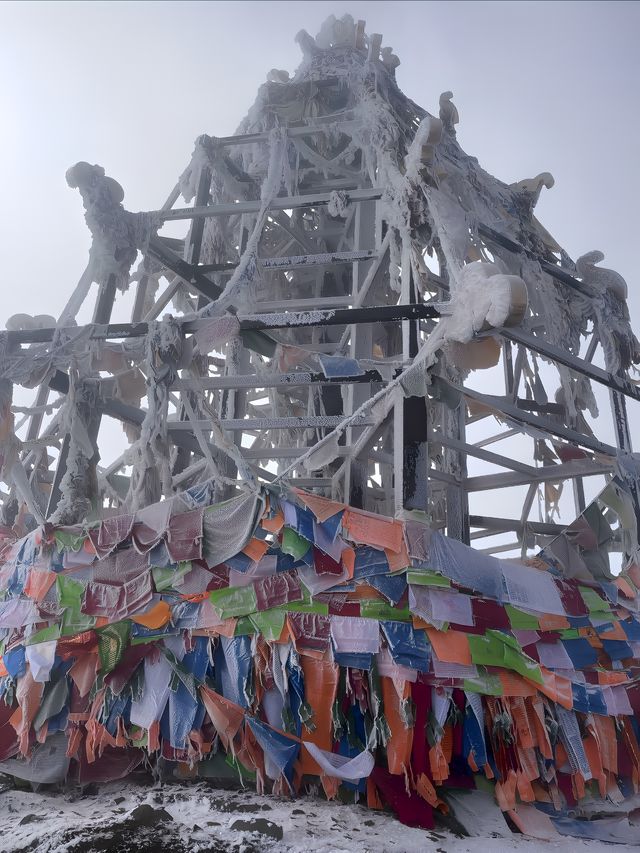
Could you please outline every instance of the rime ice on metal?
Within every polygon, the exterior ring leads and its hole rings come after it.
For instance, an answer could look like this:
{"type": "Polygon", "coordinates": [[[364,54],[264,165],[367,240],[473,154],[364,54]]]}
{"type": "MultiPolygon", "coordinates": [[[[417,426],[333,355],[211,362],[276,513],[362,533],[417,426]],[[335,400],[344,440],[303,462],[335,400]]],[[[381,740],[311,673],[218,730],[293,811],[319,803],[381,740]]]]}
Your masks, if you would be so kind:
{"type": "Polygon", "coordinates": [[[539,544],[562,528],[553,521],[563,483],[572,482],[577,512],[584,510],[583,479],[623,469],[627,478],[636,476],[624,403],[640,394],[627,375],[640,354],[629,320],[624,279],[598,265],[604,256],[595,250],[574,261],[534,216],[539,195],[555,183],[548,171],[510,185],[488,174],[460,145],[461,120],[451,92],[441,93],[432,115],[405,96],[396,83],[397,54],[348,15],[326,20],[315,39],[304,30],[295,37],[304,57],[295,73],[272,69],[234,137],[203,136],[161,210],[131,214],[123,205],[125,192],[101,167],[79,162],[67,172],[67,182],[81,194],[92,239],[89,264],[58,319],[22,314],[11,318],[2,337],[0,420],[2,436],[3,523],[23,533],[46,520],[69,525],[143,507],[175,492],[213,478],[217,500],[268,482],[289,482],[365,509],[401,517],[414,513],[459,539],[491,537],[495,550],[539,544]],[[617,446],[601,441],[592,423],[597,412],[593,382],[609,389],[617,446]],[[486,510],[497,490],[528,485],[527,500],[505,520],[486,510]],[[500,453],[501,442],[518,433],[529,437],[530,461],[500,453]],[[104,443],[103,425],[110,418],[123,424],[121,453],[104,443]],[[119,301],[130,288],[134,298],[130,322],[117,322],[119,301]],[[471,459],[498,466],[500,472],[467,477],[471,459]],[[36,390],[31,405],[16,405],[13,385],[36,390]],[[75,323],[82,304],[95,297],[91,324],[75,323]],[[470,433],[479,421],[495,424],[493,434],[475,439],[470,433]],[[541,521],[529,519],[537,495],[542,509],[541,521]]]}

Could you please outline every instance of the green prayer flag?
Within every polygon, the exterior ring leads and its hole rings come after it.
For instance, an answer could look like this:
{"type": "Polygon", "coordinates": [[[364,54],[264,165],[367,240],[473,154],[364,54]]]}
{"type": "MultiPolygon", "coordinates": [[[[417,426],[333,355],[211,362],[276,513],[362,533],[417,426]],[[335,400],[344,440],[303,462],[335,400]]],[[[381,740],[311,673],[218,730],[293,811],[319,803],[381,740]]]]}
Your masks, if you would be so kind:
{"type": "Polygon", "coordinates": [[[589,587],[579,585],[579,591],[582,598],[590,613],[601,613],[610,614],[610,607],[608,603],[601,598],[596,591],[589,587]]]}
{"type": "Polygon", "coordinates": [[[255,634],[256,630],[251,620],[251,616],[243,616],[238,619],[234,631],[234,636],[242,636],[255,634]]]}
{"type": "Polygon", "coordinates": [[[138,727],[133,727],[129,732],[129,736],[132,746],[140,748],[147,748],[148,744],[148,732],[146,729],[142,729],[138,727]]]}
{"type": "Polygon", "coordinates": [[[248,615],[257,611],[257,601],[255,591],[253,585],[245,587],[223,588],[209,592],[210,600],[221,619],[248,615]]]}
{"type": "Polygon", "coordinates": [[[425,571],[417,571],[413,570],[408,572],[407,573],[407,581],[409,584],[430,586],[443,587],[450,587],[451,583],[449,579],[435,572],[429,570],[425,571]]]}
{"type": "Polygon", "coordinates": [[[498,639],[488,634],[482,635],[477,635],[469,634],[467,637],[469,644],[473,664],[478,664],[495,666],[499,667],[503,665],[503,647],[498,639]]]}
{"type": "Polygon", "coordinates": [[[464,679],[463,684],[463,691],[498,696],[503,695],[503,687],[497,675],[487,673],[480,668],[478,676],[472,678],[464,679]]]}
{"type": "Polygon", "coordinates": [[[504,666],[533,681],[539,684],[543,684],[543,680],[539,664],[521,651],[519,652],[505,645],[504,656],[504,666]]]}
{"type": "Polygon", "coordinates": [[[362,617],[380,620],[391,620],[407,622],[411,620],[411,614],[409,608],[397,608],[377,599],[365,599],[360,602],[360,608],[362,617]]]}
{"type": "Polygon", "coordinates": [[[69,688],[66,676],[63,671],[58,670],[54,675],[52,679],[45,684],[42,698],[32,724],[35,732],[41,728],[46,721],[60,713],[67,705],[69,693],[69,688]]]}
{"type": "Polygon", "coordinates": [[[54,624],[46,627],[35,632],[28,637],[25,642],[25,645],[34,645],[39,643],[51,641],[59,638],[61,634],[61,626],[58,624],[54,624]]]}
{"type": "Polygon", "coordinates": [[[58,602],[62,607],[69,608],[80,611],[82,599],[85,589],[85,585],[63,574],[57,574],[56,583],[58,598],[58,602]]]}
{"type": "Polygon", "coordinates": [[[261,634],[267,641],[276,641],[280,636],[283,629],[286,616],[286,612],[273,609],[272,610],[264,611],[249,615],[249,618],[255,630],[261,634]]]}
{"type": "Polygon", "coordinates": [[[564,629],[559,632],[562,639],[577,639],[581,636],[578,629],[564,629]]]}
{"type": "Polygon", "coordinates": [[[316,602],[309,591],[303,585],[302,590],[303,597],[302,601],[289,602],[275,607],[267,611],[261,611],[267,613],[275,611],[314,613],[324,615],[328,615],[328,604],[324,602],[316,602]]]}
{"type": "Polygon", "coordinates": [[[295,560],[300,560],[307,552],[311,544],[308,540],[301,536],[293,529],[286,527],[283,530],[281,548],[282,553],[293,556],[295,560]]]}
{"type": "Polygon", "coordinates": [[[54,536],[56,543],[57,550],[69,550],[77,552],[82,548],[87,538],[86,531],[75,532],[58,528],[54,532],[54,536]]]}
{"type": "Polygon", "coordinates": [[[71,636],[92,629],[96,623],[96,618],[81,613],[79,609],[72,608],[68,608],[63,612],[61,636],[71,636]]]}
{"type": "Polygon", "coordinates": [[[129,639],[131,624],[129,621],[122,621],[98,629],[98,654],[100,662],[100,669],[103,676],[112,671],[119,663],[123,655],[129,639]]]}
{"type": "Polygon", "coordinates": [[[519,630],[535,630],[539,628],[539,620],[533,615],[517,608],[505,602],[504,606],[512,629],[519,630]]]}
{"type": "Polygon", "coordinates": [[[180,562],[176,568],[168,567],[151,567],[152,574],[155,586],[157,592],[161,592],[171,588],[177,588],[181,581],[192,568],[191,562],[180,562]]]}
{"type": "Polygon", "coordinates": [[[520,648],[515,638],[498,631],[490,630],[483,636],[467,634],[473,663],[506,668],[512,670],[525,677],[542,685],[543,681],[539,664],[524,653],[520,648]]]}
{"type": "Polygon", "coordinates": [[[162,650],[165,656],[172,668],[173,674],[173,683],[171,689],[175,692],[178,688],[178,683],[181,682],[188,691],[194,700],[197,699],[197,693],[195,676],[189,670],[185,668],[172,651],[165,647],[162,650]]]}

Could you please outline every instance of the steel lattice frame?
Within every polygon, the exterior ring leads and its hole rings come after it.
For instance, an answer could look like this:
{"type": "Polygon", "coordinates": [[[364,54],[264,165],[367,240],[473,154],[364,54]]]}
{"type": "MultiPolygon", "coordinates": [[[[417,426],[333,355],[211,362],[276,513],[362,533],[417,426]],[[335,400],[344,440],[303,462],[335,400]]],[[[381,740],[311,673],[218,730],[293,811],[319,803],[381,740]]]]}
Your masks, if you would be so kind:
{"type": "MultiPolygon", "coordinates": [[[[171,482],[145,482],[145,500],[152,502],[217,474],[219,499],[229,496],[250,475],[258,482],[286,481],[356,506],[396,516],[421,513],[452,536],[466,541],[505,533],[492,550],[504,550],[518,543],[540,544],[563,528],[552,520],[530,521],[534,495],[543,484],[572,482],[577,513],[584,509],[583,477],[611,475],[619,455],[632,453],[625,405],[640,394],[624,368],[615,373],[593,364],[600,333],[595,323],[584,356],[550,338],[533,304],[523,325],[481,333],[500,342],[500,362],[491,373],[491,395],[473,389],[445,351],[431,372],[431,384],[422,396],[407,396],[396,383],[383,417],[370,411],[354,421],[344,421],[406,369],[438,322],[452,283],[437,229],[412,209],[440,179],[437,164],[461,155],[446,98],[441,113],[442,137],[422,147],[419,177],[407,200],[408,239],[398,240],[390,216],[388,175],[375,171],[362,145],[363,129],[349,75],[331,73],[346,66],[358,69],[358,83],[386,101],[399,129],[398,169],[427,113],[402,95],[394,82],[395,56],[381,52],[381,37],[366,37],[361,21],[325,48],[301,38],[306,63],[293,80],[275,76],[262,88],[256,108],[235,137],[201,137],[187,174],[196,195],[192,207],[177,207],[181,186],[174,188],[161,210],[147,214],[142,259],[131,281],[136,293],[130,322],[111,322],[122,282],[116,269],[103,276],[91,263],[77,291],[87,298],[92,279],[99,285],[91,325],[69,325],[64,313],[56,328],[15,328],[4,333],[4,385],[16,380],[15,364],[21,362],[23,383],[31,387],[42,377],[33,406],[17,434],[20,444],[5,452],[5,524],[15,523],[16,503],[25,502],[36,522],[55,517],[66,523],[83,521],[68,508],[60,518],[60,502],[69,488],[68,463],[77,421],[95,450],[71,487],[89,498],[89,518],[119,508],[128,498],[132,459],[126,452],[114,459],[100,459],[97,444],[103,417],[121,420],[135,440],[149,411],[122,392],[120,374],[146,383],[148,395],[162,382],[168,395],[166,433],[171,482]],[[617,446],[601,441],[561,402],[540,402],[531,395],[525,368],[533,354],[571,376],[602,385],[610,392],[617,446]],[[247,263],[247,249],[257,224],[260,232],[244,304],[227,304],[221,316],[234,319],[236,334],[206,350],[199,334],[212,327],[207,307],[216,305],[232,276],[247,263]],[[170,375],[152,372],[143,347],[167,310],[174,316],[182,359],[170,364],[170,375]],[[521,431],[534,432],[537,443],[580,449],[571,460],[511,458],[488,448],[521,431]],[[268,159],[276,130],[285,148],[288,184],[265,202],[259,164],[268,159]],[[480,493],[487,507],[497,492],[517,486],[529,487],[524,504],[507,519],[492,512],[469,514],[469,498],[480,493]],[[360,369],[331,377],[318,364],[318,353],[356,359],[360,369]],[[311,469],[300,460],[338,428],[332,459],[311,469]],[[495,433],[473,443],[465,436],[470,423],[499,416],[495,433]],[[63,404],[59,418],[45,413],[53,392],[65,396],[75,389],[72,402],[63,404]],[[501,468],[501,472],[466,476],[470,457],[501,468]],[[184,222],[183,237],[166,236],[166,225],[184,222]],[[441,264],[437,273],[425,263],[427,249],[441,264]],[[111,373],[103,355],[120,352],[111,373]],[[100,352],[89,366],[82,354],[100,352]]],[[[554,284],[565,300],[592,300],[593,292],[565,255],[523,229],[520,242],[499,227],[499,210],[491,223],[479,222],[470,239],[478,260],[501,260],[512,269],[526,259],[554,284]]],[[[84,198],[88,224],[107,177],[95,172],[74,176],[84,198]]],[[[106,213],[119,227],[130,215],[121,207],[116,183],[111,181],[106,213]]],[[[135,254],[122,265],[128,277],[135,254]]]]}

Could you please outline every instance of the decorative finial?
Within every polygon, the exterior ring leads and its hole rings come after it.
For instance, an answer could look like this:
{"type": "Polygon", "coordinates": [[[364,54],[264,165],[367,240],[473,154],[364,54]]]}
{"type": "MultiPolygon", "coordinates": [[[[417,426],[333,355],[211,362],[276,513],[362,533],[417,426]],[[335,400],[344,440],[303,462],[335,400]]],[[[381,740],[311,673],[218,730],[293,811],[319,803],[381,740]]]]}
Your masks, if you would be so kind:
{"type": "Polygon", "coordinates": [[[457,109],[452,101],[453,93],[449,91],[441,93],[439,100],[439,116],[443,124],[444,129],[450,134],[455,135],[455,126],[459,121],[459,115],[457,109]]]}

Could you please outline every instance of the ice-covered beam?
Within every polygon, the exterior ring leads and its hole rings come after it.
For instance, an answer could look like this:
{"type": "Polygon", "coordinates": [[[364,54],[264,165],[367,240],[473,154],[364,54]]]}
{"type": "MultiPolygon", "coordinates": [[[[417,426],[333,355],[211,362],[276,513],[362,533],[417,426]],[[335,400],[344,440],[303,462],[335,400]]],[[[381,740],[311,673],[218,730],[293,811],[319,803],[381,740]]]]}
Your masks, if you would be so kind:
{"type": "MultiPolygon", "coordinates": [[[[175,209],[154,212],[153,216],[163,221],[185,220],[200,217],[208,218],[212,217],[258,213],[262,207],[262,201],[242,201],[214,204],[205,206],[175,209]]],[[[268,209],[273,211],[328,205],[333,199],[333,193],[319,192],[303,195],[277,197],[271,201],[268,209]]],[[[381,199],[384,191],[382,188],[372,188],[358,189],[346,192],[348,202],[360,202],[381,199]]]]}
{"type": "Polygon", "coordinates": [[[510,472],[482,475],[475,477],[471,477],[466,480],[465,487],[469,492],[489,491],[491,490],[526,485],[530,483],[559,482],[576,477],[594,476],[611,473],[613,469],[613,460],[609,464],[601,461],[585,460],[579,460],[571,462],[555,465],[544,466],[536,469],[535,475],[510,472]]]}

